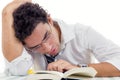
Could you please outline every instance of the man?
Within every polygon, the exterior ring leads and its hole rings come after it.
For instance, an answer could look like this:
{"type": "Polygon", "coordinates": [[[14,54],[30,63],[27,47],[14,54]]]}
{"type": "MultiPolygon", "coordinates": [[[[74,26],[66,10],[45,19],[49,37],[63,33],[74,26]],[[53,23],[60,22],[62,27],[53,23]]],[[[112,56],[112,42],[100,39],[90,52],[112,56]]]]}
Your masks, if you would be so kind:
{"type": "MultiPolygon", "coordinates": [[[[98,71],[96,72],[98,72],[96,76],[120,76],[120,65],[119,61],[120,57],[120,47],[119,47],[110,41],[101,36],[100,34],[95,31],[90,27],[79,24],[72,24],[74,25],[67,24],[60,20],[56,19],[52,19],[48,13],[41,7],[37,4],[29,3],[25,3],[24,0],[21,6],[15,6],[15,5],[14,1],[12,6],[11,11],[7,16],[8,18],[5,17],[8,10],[6,8],[3,12],[3,51],[4,55],[6,58],[7,67],[6,69],[6,73],[12,75],[25,75],[32,65],[33,65],[36,70],[41,70],[39,69],[47,70],[51,70],[63,72],[74,68],[87,67],[87,66],[92,67],[98,71]],[[90,53],[94,54],[97,59],[98,59],[99,63],[90,63],[90,53]],[[5,40],[7,39],[5,38],[10,37],[10,39],[5,40]],[[5,33],[6,34],[10,35],[6,37],[5,33]],[[11,42],[7,42],[11,40],[13,41],[11,42]],[[7,19],[7,23],[5,23],[6,21],[7,19]],[[52,62],[50,61],[55,60],[52,62]],[[9,46],[6,45],[9,44],[9,46]],[[5,30],[7,29],[8,31],[5,30]]],[[[22,2],[22,1],[18,1],[18,3],[22,2]]]]}

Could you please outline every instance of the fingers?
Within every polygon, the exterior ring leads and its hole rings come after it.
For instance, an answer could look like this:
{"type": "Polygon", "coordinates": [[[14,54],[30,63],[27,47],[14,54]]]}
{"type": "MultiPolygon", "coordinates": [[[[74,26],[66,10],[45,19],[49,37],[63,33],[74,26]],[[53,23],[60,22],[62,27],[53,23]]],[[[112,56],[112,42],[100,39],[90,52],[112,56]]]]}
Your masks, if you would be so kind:
{"type": "Polygon", "coordinates": [[[49,64],[48,65],[47,70],[54,71],[56,71],[63,72],[68,70],[74,68],[72,64],[68,63],[68,62],[63,60],[60,60],[53,62],[49,64]]]}
{"type": "Polygon", "coordinates": [[[66,64],[62,63],[59,67],[58,65],[58,70],[56,71],[63,72],[68,71],[66,70],[67,66],[66,64]]]}
{"type": "Polygon", "coordinates": [[[12,13],[16,8],[23,4],[27,2],[32,2],[32,0],[13,0],[12,2],[5,6],[2,12],[4,13],[7,12],[9,13],[10,11],[12,13]]]}
{"type": "Polygon", "coordinates": [[[63,64],[61,60],[59,60],[48,64],[47,70],[54,71],[52,70],[57,71],[63,72],[63,68],[65,68],[61,65],[63,64]]]}

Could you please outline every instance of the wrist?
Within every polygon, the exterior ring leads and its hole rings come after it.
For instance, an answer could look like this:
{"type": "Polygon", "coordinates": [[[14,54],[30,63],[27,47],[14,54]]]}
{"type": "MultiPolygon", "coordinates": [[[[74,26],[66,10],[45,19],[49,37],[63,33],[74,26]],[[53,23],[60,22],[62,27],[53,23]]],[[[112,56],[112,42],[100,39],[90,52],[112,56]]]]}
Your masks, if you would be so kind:
{"type": "Polygon", "coordinates": [[[88,67],[88,64],[77,64],[77,66],[81,68],[84,67],[88,67]]]}

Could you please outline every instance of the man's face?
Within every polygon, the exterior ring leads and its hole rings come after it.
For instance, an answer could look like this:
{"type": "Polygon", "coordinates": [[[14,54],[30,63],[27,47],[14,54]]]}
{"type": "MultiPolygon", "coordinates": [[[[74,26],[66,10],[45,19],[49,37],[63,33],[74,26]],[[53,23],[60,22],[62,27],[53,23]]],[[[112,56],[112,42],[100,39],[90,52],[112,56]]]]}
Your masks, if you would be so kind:
{"type": "Polygon", "coordinates": [[[43,23],[39,23],[34,30],[31,35],[27,37],[24,41],[26,45],[25,46],[27,50],[35,53],[39,53],[46,54],[46,53],[53,56],[57,54],[59,52],[60,48],[60,44],[59,35],[61,35],[57,33],[59,33],[57,29],[56,30],[54,26],[53,28],[53,26],[46,23],[45,24],[43,23]]]}

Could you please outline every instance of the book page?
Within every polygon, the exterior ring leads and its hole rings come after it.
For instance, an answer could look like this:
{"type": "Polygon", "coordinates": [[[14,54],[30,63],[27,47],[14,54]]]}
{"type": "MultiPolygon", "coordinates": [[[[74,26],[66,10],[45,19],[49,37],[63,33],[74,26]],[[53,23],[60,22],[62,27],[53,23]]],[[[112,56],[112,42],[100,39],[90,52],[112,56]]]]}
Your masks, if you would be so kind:
{"type": "Polygon", "coordinates": [[[61,80],[61,77],[59,75],[49,74],[31,74],[30,76],[29,74],[25,80],[61,80]]]}
{"type": "Polygon", "coordinates": [[[64,73],[64,78],[75,76],[74,77],[76,76],[77,77],[94,77],[97,73],[97,72],[94,68],[90,67],[85,67],[83,68],[75,68],[68,71],[64,73]]]}
{"type": "Polygon", "coordinates": [[[62,77],[63,77],[63,73],[62,72],[54,71],[36,71],[35,74],[49,74],[58,75],[62,77]]]}

